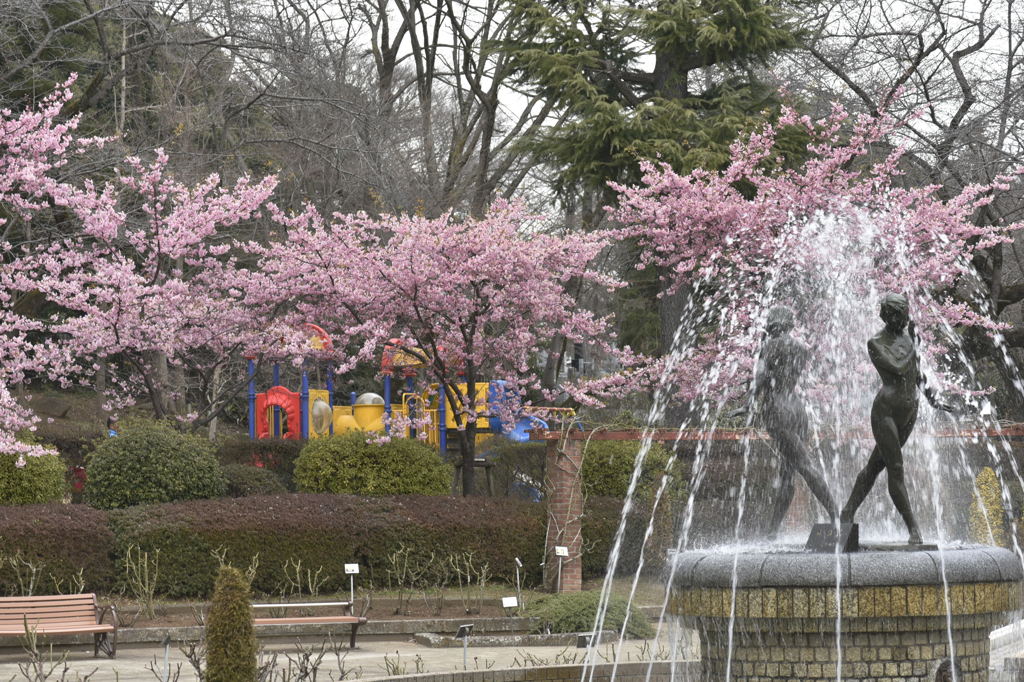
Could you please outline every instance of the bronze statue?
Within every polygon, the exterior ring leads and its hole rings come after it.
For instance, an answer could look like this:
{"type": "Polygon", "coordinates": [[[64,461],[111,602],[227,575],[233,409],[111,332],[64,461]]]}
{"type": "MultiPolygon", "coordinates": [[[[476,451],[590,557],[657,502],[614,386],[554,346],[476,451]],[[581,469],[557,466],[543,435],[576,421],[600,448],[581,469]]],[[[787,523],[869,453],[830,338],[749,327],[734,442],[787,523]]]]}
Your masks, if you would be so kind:
{"type": "Polygon", "coordinates": [[[916,422],[918,407],[918,388],[922,387],[930,405],[949,412],[952,408],[938,401],[920,369],[916,346],[917,340],[913,322],[909,318],[909,303],[903,295],[889,293],[882,298],[880,309],[880,316],[886,327],[868,341],[868,354],[882,380],[882,385],[875,397],[871,412],[871,425],[876,444],[867,463],[858,476],[850,497],[840,515],[841,523],[852,523],[856,512],[872,488],[877,477],[883,469],[887,471],[889,493],[909,532],[908,544],[922,544],[921,533],[912,511],[905,484],[902,448],[908,439],[916,422]]]}
{"type": "MultiPolygon", "coordinates": [[[[796,389],[799,378],[806,364],[809,353],[808,349],[790,335],[794,322],[792,310],[780,305],[769,312],[767,324],[768,338],[762,346],[753,386],[753,402],[782,460],[780,490],[768,518],[768,538],[774,539],[794,496],[793,473],[798,471],[833,522],[838,511],[837,506],[821,473],[815,465],[805,443],[809,428],[809,423],[803,403],[796,389]]],[[[745,410],[741,409],[732,414],[742,414],[745,410]]]]}

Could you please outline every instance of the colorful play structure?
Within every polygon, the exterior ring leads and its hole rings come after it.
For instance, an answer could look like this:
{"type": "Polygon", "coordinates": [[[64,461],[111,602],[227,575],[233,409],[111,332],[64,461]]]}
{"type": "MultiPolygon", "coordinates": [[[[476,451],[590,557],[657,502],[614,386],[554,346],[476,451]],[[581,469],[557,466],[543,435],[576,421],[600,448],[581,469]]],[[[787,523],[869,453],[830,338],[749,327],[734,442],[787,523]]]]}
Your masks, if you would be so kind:
{"type": "MultiPolygon", "coordinates": [[[[427,442],[445,453],[448,447],[448,431],[458,427],[445,400],[438,400],[438,386],[435,382],[417,389],[416,380],[427,356],[422,349],[405,345],[401,339],[391,339],[382,351],[380,371],[383,382],[383,395],[369,392],[360,395],[349,393],[347,405],[336,405],[332,371],[326,372],[326,388],[320,389],[310,388],[308,368],[303,366],[299,391],[293,392],[280,384],[280,367],[276,362],[272,367],[272,386],[262,393],[256,393],[255,360],[249,359],[248,413],[249,435],[252,439],[270,438],[307,439],[359,430],[367,432],[390,432],[392,423],[404,424],[402,436],[416,437],[416,429],[408,424],[423,425],[427,442]],[[394,378],[404,379],[403,389],[395,397],[394,378]]],[[[529,408],[514,407],[517,396],[501,381],[477,382],[477,445],[499,434],[519,443],[528,440],[530,430],[536,428],[547,429],[549,425],[529,408]],[[501,414],[511,415],[513,421],[511,430],[502,423],[501,414]]],[[[320,327],[307,323],[306,328],[313,333],[309,342],[314,348],[330,350],[332,340],[320,327]]],[[[573,411],[568,408],[542,408],[545,415],[572,417],[573,411]]],[[[459,384],[459,389],[465,396],[466,384],[459,384]]]]}

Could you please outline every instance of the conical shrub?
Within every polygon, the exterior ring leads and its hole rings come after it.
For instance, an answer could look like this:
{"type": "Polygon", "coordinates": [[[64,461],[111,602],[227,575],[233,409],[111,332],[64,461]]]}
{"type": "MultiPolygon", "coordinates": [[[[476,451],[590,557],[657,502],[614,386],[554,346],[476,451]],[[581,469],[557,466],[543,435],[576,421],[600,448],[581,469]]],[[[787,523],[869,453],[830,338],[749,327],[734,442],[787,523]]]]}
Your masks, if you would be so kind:
{"type": "Polygon", "coordinates": [[[206,682],[252,682],[256,679],[257,663],[257,645],[254,632],[249,583],[239,570],[230,566],[222,566],[219,571],[215,584],[214,593],[206,626],[207,652],[206,682]]]}

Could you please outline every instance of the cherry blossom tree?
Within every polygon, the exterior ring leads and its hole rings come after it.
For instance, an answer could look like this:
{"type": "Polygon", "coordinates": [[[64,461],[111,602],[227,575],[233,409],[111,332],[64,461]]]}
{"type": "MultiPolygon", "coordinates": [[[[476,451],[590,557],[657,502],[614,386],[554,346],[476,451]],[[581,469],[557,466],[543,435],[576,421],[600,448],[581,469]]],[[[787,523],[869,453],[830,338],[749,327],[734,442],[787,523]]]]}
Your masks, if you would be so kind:
{"type": "Polygon", "coordinates": [[[76,136],[78,118],[61,121],[59,115],[63,106],[71,97],[72,77],[33,108],[17,114],[8,109],[0,110],[0,226],[2,230],[4,263],[0,268],[0,452],[16,454],[20,457],[41,454],[42,449],[24,442],[18,433],[33,430],[36,419],[30,410],[13,399],[11,389],[31,376],[43,376],[55,381],[65,381],[78,369],[76,358],[65,350],[49,343],[42,334],[44,323],[25,314],[23,302],[35,292],[34,283],[26,279],[19,265],[30,252],[30,246],[20,245],[16,247],[6,241],[11,226],[18,221],[26,221],[47,207],[49,197],[64,186],[59,177],[59,169],[66,164],[68,157],[86,146],[102,144],[105,140],[76,136]]]}
{"type": "Polygon", "coordinates": [[[501,379],[518,388],[539,387],[532,360],[551,335],[560,334],[573,341],[595,344],[614,354],[611,320],[577,308],[565,287],[572,280],[608,289],[619,283],[600,272],[591,264],[608,243],[603,235],[545,233],[520,206],[498,202],[480,220],[448,214],[434,219],[417,216],[336,216],[328,223],[311,208],[297,216],[276,215],[287,229],[282,240],[268,246],[251,245],[261,254],[260,275],[251,285],[263,294],[290,299],[295,321],[313,319],[333,333],[336,347],[349,349],[338,365],[343,370],[356,362],[378,358],[389,338],[398,338],[425,363],[431,379],[436,382],[457,425],[464,494],[473,494],[477,412],[486,410],[477,394],[478,383],[501,379]]]}
{"type": "MultiPolygon", "coordinates": [[[[819,279],[837,270],[837,260],[860,259],[866,277],[844,283],[857,297],[888,290],[908,293],[922,337],[936,356],[942,352],[938,338],[959,326],[979,326],[997,335],[1000,327],[981,309],[966,304],[957,292],[973,282],[971,259],[975,253],[1004,241],[1016,225],[977,225],[971,217],[1016,179],[1005,175],[986,185],[969,185],[952,199],[940,200],[937,187],[900,187],[902,149],[885,143],[888,137],[901,123],[886,115],[853,117],[837,105],[827,117],[816,121],[788,109],[778,122],[732,144],[730,163],[720,173],[699,169],[682,176],[665,165],[645,163],[642,183],[633,187],[618,186],[619,204],[613,215],[623,226],[618,235],[638,239],[645,263],[659,266],[667,274],[669,291],[685,287],[690,299],[679,347],[687,349],[673,360],[673,378],[683,398],[691,399],[748,372],[740,366],[749,364],[761,333],[758,318],[788,280],[800,280],[805,290],[825,285],[819,279]],[[776,143],[781,131],[794,128],[808,137],[808,160],[797,169],[788,169],[776,143]],[[845,242],[817,243],[815,233],[827,223],[840,226],[845,242]],[[731,366],[729,377],[709,370],[731,366]]],[[[810,295],[799,303],[810,309],[801,316],[810,321],[826,300],[810,295]]]]}
{"type": "Polygon", "coordinates": [[[82,148],[106,141],[76,135],[77,117],[62,121],[61,110],[71,97],[72,78],[36,108],[17,115],[5,110],[0,118],[0,209],[12,220],[28,220],[46,210],[57,212],[70,227],[65,238],[4,248],[7,258],[0,275],[0,427],[2,452],[35,452],[14,442],[16,431],[33,428],[34,416],[11,397],[10,387],[38,376],[67,385],[86,378],[104,361],[114,384],[108,392],[112,404],[124,405],[145,397],[158,418],[177,414],[197,427],[214,419],[245,384],[240,351],[266,345],[265,330],[274,312],[250,307],[242,297],[248,277],[232,250],[236,242],[231,228],[255,219],[277,184],[272,176],[256,182],[244,177],[228,188],[216,174],[191,187],[174,179],[165,154],[158,150],[150,163],[129,157],[112,180],[100,186],[88,180],[73,184],[60,177],[60,169],[82,148]],[[25,316],[18,302],[27,297],[46,300],[54,312],[45,318],[25,316]],[[184,376],[200,385],[191,391],[195,413],[182,415],[184,376]]]}
{"type": "Polygon", "coordinates": [[[213,420],[244,385],[244,376],[230,376],[222,370],[232,363],[241,363],[241,349],[258,347],[269,319],[267,311],[254,309],[243,299],[247,270],[239,265],[230,229],[257,216],[277,184],[274,176],[255,182],[245,177],[226,188],[217,174],[192,187],[177,181],[169,171],[167,157],[160,149],[149,164],[133,157],[126,160],[126,170],[100,189],[87,182],[82,188],[63,186],[54,190],[51,201],[73,213],[82,228],[75,236],[59,241],[25,262],[38,290],[62,309],[48,320],[48,332],[75,358],[106,359],[119,401],[128,403],[142,396],[149,401],[156,417],[183,416],[174,406],[184,388],[174,377],[176,368],[201,379],[204,399],[187,418],[196,427],[213,420]]]}

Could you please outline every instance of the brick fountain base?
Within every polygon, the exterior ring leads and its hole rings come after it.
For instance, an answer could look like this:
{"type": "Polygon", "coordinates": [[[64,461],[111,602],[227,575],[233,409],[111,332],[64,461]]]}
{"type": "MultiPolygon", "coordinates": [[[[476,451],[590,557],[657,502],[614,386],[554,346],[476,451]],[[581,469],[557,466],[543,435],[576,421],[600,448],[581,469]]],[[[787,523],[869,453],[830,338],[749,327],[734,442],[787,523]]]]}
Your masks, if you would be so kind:
{"type": "Polygon", "coordinates": [[[849,554],[836,555],[804,553],[798,550],[739,554],[735,570],[733,553],[689,551],[679,556],[671,609],[690,627],[697,629],[701,640],[701,679],[719,681],[730,680],[837,680],[837,666],[844,681],[934,681],[939,667],[950,658],[952,639],[958,682],[988,681],[990,631],[1010,622],[1024,602],[1024,576],[1019,559],[1011,551],[989,547],[965,547],[941,552],[872,548],[849,554]],[[734,614],[731,665],[729,637],[730,614],[734,614]],[[841,646],[837,647],[837,624],[841,646]]]}

